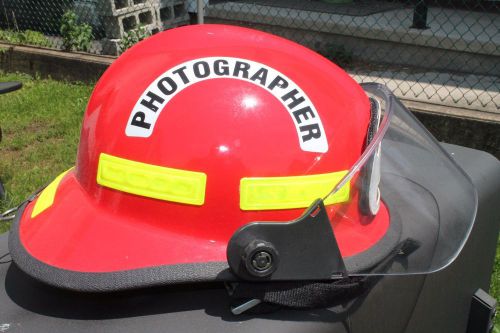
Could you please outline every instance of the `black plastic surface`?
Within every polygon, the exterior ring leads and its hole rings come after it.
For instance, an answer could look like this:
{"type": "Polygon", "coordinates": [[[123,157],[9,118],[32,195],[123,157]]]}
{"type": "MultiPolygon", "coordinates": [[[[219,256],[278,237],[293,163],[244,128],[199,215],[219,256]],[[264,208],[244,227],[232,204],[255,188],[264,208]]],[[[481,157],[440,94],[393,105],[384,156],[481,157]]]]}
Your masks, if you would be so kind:
{"type": "Polygon", "coordinates": [[[485,290],[489,289],[500,224],[500,208],[498,204],[500,196],[500,162],[490,154],[476,150],[453,145],[443,144],[445,148],[470,177],[477,189],[479,204],[475,223],[470,236],[458,258],[448,267],[440,272],[422,277],[422,289],[414,306],[413,313],[407,327],[407,332],[465,332],[466,330],[471,298],[478,288],[485,290]]]}
{"type": "Polygon", "coordinates": [[[490,333],[493,328],[497,302],[494,298],[481,289],[478,289],[475,293],[472,298],[467,329],[467,333],[490,333]]]}
{"type": "Polygon", "coordinates": [[[22,87],[22,83],[20,82],[0,82],[0,94],[2,94],[17,90],[21,88],[22,87]]]}
{"type": "MultiPolygon", "coordinates": [[[[383,277],[370,291],[353,302],[328,309],[295,311],[291,310],[281,310],[275,313],[255,316],[246,315],[234,316],[229,312],[229,300],[221,284],[199,286],[197,290],[191,286],[152,288],[125,293],[93,294],[64,291],[44,285],[34,280],[9,263],[0,264],[0,327],[6,332],[86,332],[90,331],[107,332],[215,332],[219,333],[240,332],[311,332],[355,332],[454,332],[465,333],[472,295],[479,288],[488,289],[496,246],[500,219],[500,208],[497,201],[500,196],[500,162],[486,153],[457,146],[445,145],[458,162],[471,177],[479,193],[479,209],[474,229],[462,252],[455,262],[445,269],[435,274],[400,277],[391,276],[383,277]]],[[[0,256],[7,252],[7,233],[0,236],[0,256]]]]}

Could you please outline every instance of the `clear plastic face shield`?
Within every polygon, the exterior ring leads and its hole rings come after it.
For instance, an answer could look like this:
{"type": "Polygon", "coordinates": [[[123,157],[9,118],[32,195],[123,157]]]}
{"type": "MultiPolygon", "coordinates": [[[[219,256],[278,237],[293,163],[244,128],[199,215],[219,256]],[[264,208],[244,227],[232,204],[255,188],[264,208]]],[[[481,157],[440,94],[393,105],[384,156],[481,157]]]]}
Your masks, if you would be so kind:
{"type": "Polygon", "coordinates": [[[299,219],[289,222],[255,222],[240,228],[233,236],[228,246],[228,262],[233,272],[241,278],[253,280],[324,280],[347,275],[401,275],[435,272],[445,267],[457,257],[470,233],[477,209],[477,194],[471,180],[450,157],[432,136],[385,86],[373,83],[361,84],[371,102],[371,119],[364,152],[358,160],[326,196],[312,204],[299,219]],[[328,204],[330,197],[338,195],[348,187],[348,199],[340,203],[328,204]]]}
{"type": "Polygon", "coordinates": [[[428,273],[440,270],[452,262],[460,252],[471,230],[477,209],[477,193],[470,179],[432,136],[385,86],[370,83],[361,85],[370,99],[372,110],[372,123],[365,151],[349,172],[324,199],[335,193],[350,180],[353,191],[358,192],[357,200],[351,200],[338,208],[334,218],[340,219],[338,223],[370,223],[371,218],[388,210],[388,226],[383,236],[370,249],[344,258],[347,271],[349,275],[378,275],[428,273]]]}

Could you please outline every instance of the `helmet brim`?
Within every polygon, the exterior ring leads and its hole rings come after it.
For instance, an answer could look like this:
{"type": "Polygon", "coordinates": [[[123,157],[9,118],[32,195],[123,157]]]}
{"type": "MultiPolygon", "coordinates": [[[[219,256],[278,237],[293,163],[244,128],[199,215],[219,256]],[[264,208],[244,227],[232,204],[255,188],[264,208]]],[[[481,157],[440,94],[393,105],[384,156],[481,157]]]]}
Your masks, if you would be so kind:
{"type": "MultiPolygon", "coordinates": [[[[30,218],[37,201],[27,202],[20,207],[12,226],[9,238],[9,246],[12,258],[19,268],[36,279],[53,286],[76,291],[96,292],[113,291],[179,284],[238,280],[231,272],[225,259],[227,243],[222,243],[217,245],[207,246],[207,240],[190,238],[163,230],[154,230],[138,226],[119,219],[100,207],[95,205],[76,180],[74,171],[69,171],[63,178],[58,186],[54,204],[34,218],[30,218]],[[151,253],[162,254],[168,252],[169,256],[158,255],[163,261],[144,263],[144,257],[152,258],[151,253]],[[164,261],[168,257],[175,257],[176,261],[164,261]]],[[[343,258],[349,272],[359,272],[367,269],[388,255],[400,239],[401,228],[396,218],[383,237],[367,250],[351,257],[343,258]]],[[[380,218],[389,218],[388,208],[382,202],[381,209],[387,211],[380,218]]]]}

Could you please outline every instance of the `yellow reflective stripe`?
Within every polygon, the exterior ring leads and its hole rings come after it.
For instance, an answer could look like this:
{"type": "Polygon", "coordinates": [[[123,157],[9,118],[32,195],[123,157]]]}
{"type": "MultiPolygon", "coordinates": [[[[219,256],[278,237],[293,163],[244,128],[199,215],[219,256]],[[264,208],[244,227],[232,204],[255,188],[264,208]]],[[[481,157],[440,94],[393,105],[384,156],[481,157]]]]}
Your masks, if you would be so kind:
{"type": "Polygon", "coordinates": [[[196,205],[203,205],[205,198],[206,178],[206,174],[201,172],[196,172],[159,166],[138,162],[101,153],[100,155],[97,176],[97,183],[103,186],[121,191],[146,197],[175,202],[196,205]]]}
{"type": "MultiPolygon", "coordinates": [[[[332,172],[334,173],[301,176],[283,177],[270,177],[242,178],[240,182],[240,208],[243,210],[269,210],[280,209],[303,208],[308,207],[315,199],[325,197],[334,187],[349,171],[332,172]]],[[[329,196],[325,201],[325,205],[345,202],[349,200],[350,187],[348,182],[338,191],[334,194],[329,196]]]]}
{"type": "Polygon", "coordinates": [[[41,192],[36,201],[33,209],[31,214],[31,218],[35,217],[44,211],[48,208],[53,204],[56,192],[59,185],[62,179],[69,171],[74,168],[70,168],[70,169],[64,172],[57,177],[41,192]]]}

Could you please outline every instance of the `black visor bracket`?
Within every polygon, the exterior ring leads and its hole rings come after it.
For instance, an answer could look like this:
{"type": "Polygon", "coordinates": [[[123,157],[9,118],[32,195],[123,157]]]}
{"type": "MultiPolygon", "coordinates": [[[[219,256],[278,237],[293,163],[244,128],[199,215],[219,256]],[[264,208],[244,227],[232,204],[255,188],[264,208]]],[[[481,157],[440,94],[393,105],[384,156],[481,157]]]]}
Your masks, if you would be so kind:
{"type": "Polygon", "coordinates": [[[323,201],[319,198],[310,206],[300,218],[289,222],[253,222],[242,227],[235,232],[229,242],[227,249],[227,259],[232,272],[239,278],[249,281],[318,280],[330,280],[334,278],[345,277],[347,273],[323,201]]]}

